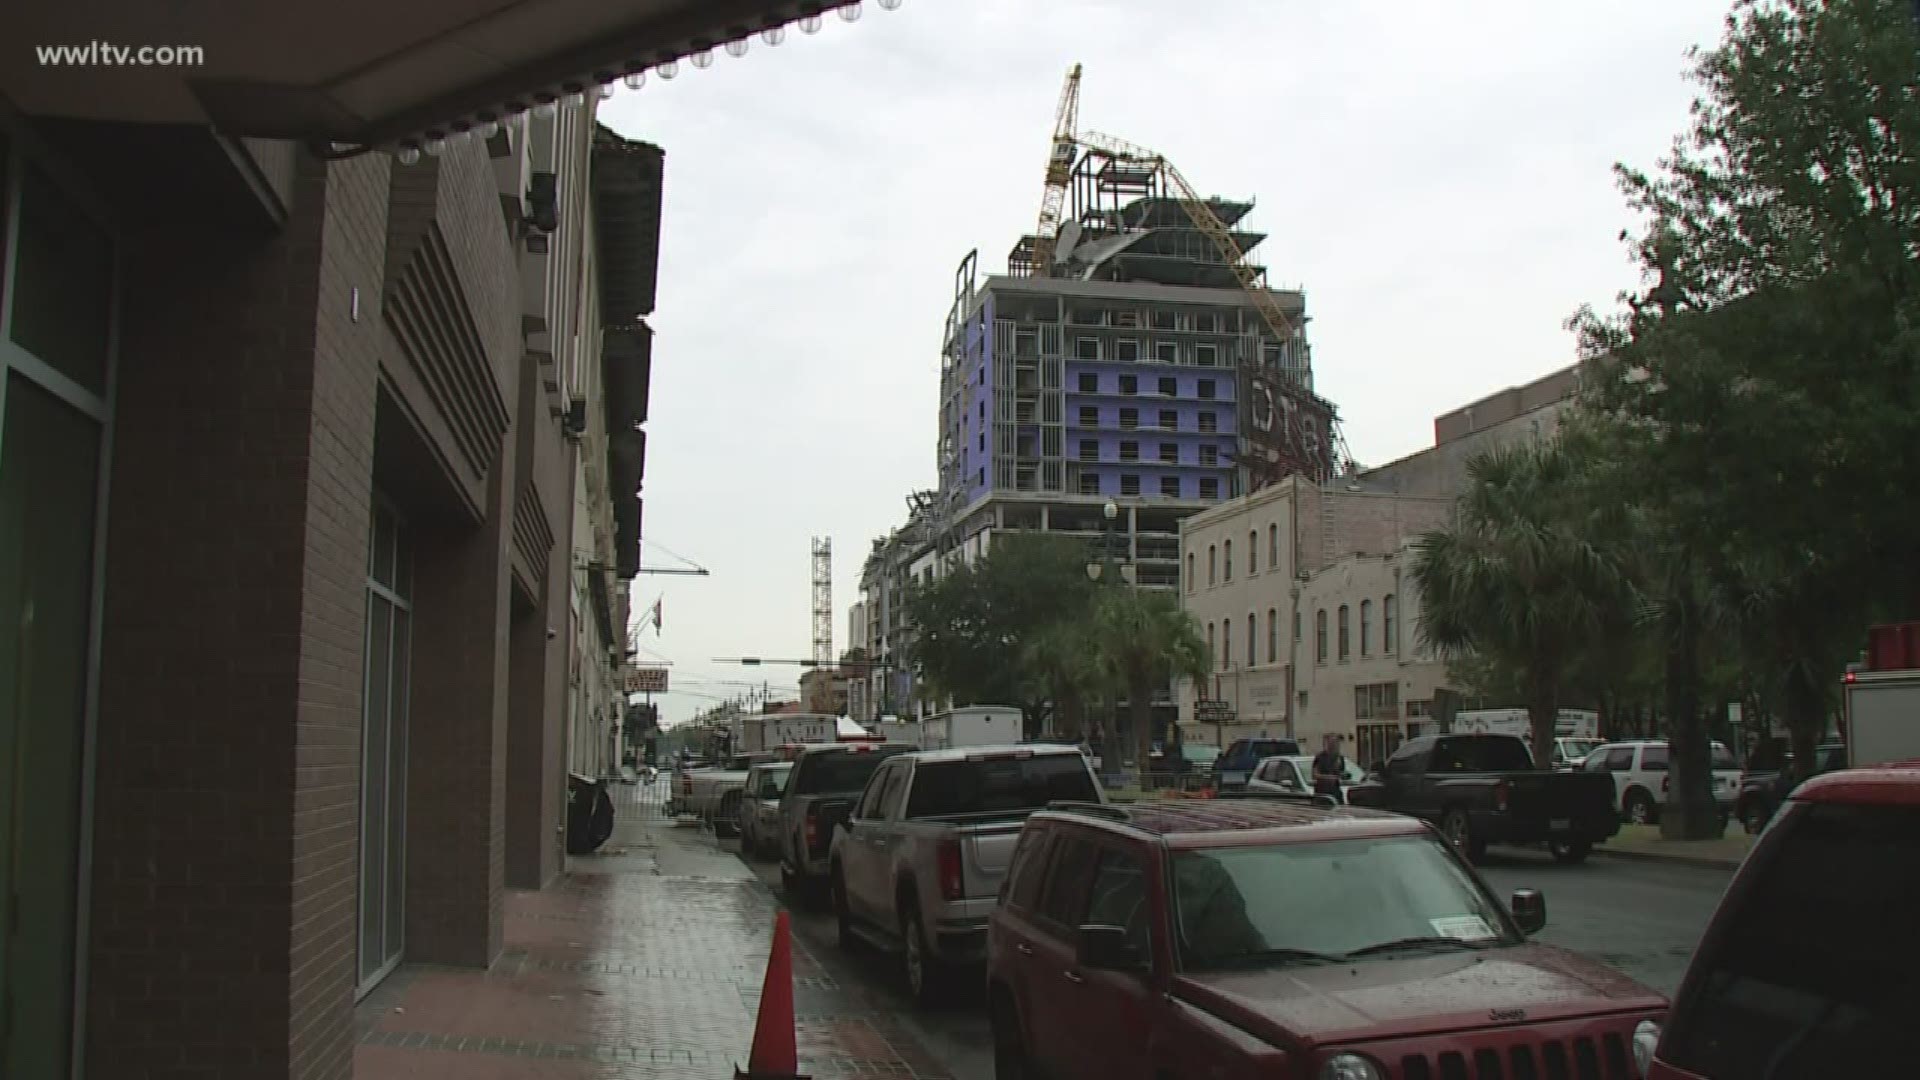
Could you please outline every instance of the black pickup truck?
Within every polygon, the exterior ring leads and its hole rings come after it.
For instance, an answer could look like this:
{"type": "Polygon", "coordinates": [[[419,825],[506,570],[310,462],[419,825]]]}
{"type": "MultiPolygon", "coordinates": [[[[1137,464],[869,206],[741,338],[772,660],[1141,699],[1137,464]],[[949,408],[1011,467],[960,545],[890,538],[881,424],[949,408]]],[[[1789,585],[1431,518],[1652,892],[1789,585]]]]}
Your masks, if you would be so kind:
{"type": "Polygon", "coordinates": [[[1399,812],[1433,822],[1470,859],[1478,861],[1489,843],[1545,843],[1557,861],[1575,864],[1585,859],[1593,845],[1614,836],[1620,828],[1612,776],[1606,773],[1559,772],[1537,768],[1523,740],[1506,734],[1429,735],[1404,742],[1365,782],[1348,791],[1350,804],[1399,812]]]}

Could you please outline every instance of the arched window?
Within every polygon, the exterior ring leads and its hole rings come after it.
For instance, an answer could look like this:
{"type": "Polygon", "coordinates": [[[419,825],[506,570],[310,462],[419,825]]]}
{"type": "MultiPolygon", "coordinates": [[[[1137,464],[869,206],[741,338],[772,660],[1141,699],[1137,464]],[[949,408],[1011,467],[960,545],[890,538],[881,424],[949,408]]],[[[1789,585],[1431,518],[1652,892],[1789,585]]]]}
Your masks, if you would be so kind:
{"type": "Polygon", "coordinates": [[[1316,658],[1318,662],[1324,664],[1328,659],[1329,652],[1327,611],[1319,608],[1316,612],[1316,658]]]}
{"type": "Polygon", "coordinates": [[[1216,628],[1214,623],[1210,622],[1207,625],[1207,646],[1210,654],[1216,654],[1216,628]]]}
{"type": "Polygon", "coordinates": [[[1338,659],[1344,662],[1351,658],[1350,608],[1346,605],[1341,605],[1338,610],[1338,659]]]}
{"type": "Polygon", "coordinates": [[[1248,666],[1253,667],[1258,663],[1257,650],[1257,619],[1255,614],[1250,612],[1247,617],[1246,653],[1248,666]]]}
{"type": "Polygon", "coordinates": [[[1278,533],[1277,524],[1270,524],[1268,529],[1269,551],[1268,563],[1270,569],[1279,566],[1278,533]]]}
{"type": "Polygon", "coordinates": [[[1396,630],[1397,603],[1395,595],[1387,594],[1383,601],[1382,621],[1383,637],[1383,653],[1390,656],[1398,655],[1396,630]]]}
{"type": "Polygon", "coordinates": [[[1197,577],[1196,572],[1196,558],[1194,553],[1188,552],[1186,559],[1186,583],[1187,591],[1191,592],[1195,589],[1197,577]]]}
{"type": "Polygon", "coordinates": [[[1278,631],[1277,609],[1270,608],[1267,614],[1267,663],[1277,663],[1279,638],[1278,631]]]}
{"type": "Polygon", "coordinates": [[[1208,580],[1209,587],[1215,586],[1217,579],[1217,551],[1214,545],[1209,545],[1208,551],[1209,555],[1208,580]]]}
{"type": "Polygon", "coordinates": [[[1224,541],[1223,552],[1223,581],[1232,581],[1233,561],[1231,539],[1224,541]]]}
{"type": "Polygon", "coordinates": [[[1221,645],[1219,654],[1220,666],[1225,669],[1231,666],[1232,646],[1232,622],[1230,618],[1221,620],[1220,626],[1221,636],[1220,641],[1221,645]]]}
{"type": "Polygon", "coordinates": [[[1362,657],[1370,656],[1372,625],[1372,600],[1362,600],[1360,607],[1359,638],[1359,650],[1362,657]]]}
{"type": "Polygon", "coordinates": [[[1248,571],[1249,575],[1258,573],[1257,543],[1258,539],[1257,531],[1250,531],[1247,544],[1248,564],[1248,571]]]}

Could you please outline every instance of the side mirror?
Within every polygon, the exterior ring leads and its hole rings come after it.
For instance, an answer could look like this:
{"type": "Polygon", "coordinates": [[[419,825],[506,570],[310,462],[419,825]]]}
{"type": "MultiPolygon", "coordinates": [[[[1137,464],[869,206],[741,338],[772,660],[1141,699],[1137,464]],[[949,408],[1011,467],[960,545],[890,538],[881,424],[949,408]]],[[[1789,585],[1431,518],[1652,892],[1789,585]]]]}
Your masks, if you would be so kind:
{"type": "Polygon", "coordinates": [[[1089,924],[1078,928],[1077,963],[1084,968],[1099,970],[1145,970],[1147,962],[1130,940],[1125,928],[1109,925],[1089,924]]]}
{"type": "Polygon", "coordinates": [[[1515,921],[1522,931],[1530,935],[1538,932],[1546,926],[1547,917],[1544,897],[1539,891],[1531,889],[1518,889],[1511,896],[1511,910],[1515,921]]]}

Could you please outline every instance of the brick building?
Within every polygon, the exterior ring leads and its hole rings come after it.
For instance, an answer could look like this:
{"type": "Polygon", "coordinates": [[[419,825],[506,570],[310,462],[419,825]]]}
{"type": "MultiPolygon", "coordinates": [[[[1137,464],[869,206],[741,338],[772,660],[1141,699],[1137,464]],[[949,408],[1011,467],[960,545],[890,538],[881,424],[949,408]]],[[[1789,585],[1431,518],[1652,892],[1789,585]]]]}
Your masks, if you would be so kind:
{"type": "Polygon", "coordinates": [[[355,1001],[402,963],[486,966],[499,954],[505,889],[542,887],[559,871],[567,771],[604,772],[617,741],[628,579],[637,573],[662,152],[596,128],[597,88],[784,28],[844,3],[627,1],[553,9],[423,0],[403,13],[294,2],[255,20],[203,5],[107,3],[0,7],[0,41],[196,44],[183,64],[52,64],[19,47],[0,56],[0,778],[0,1077],[344,1078],[352,1074],[355,1001]]]}

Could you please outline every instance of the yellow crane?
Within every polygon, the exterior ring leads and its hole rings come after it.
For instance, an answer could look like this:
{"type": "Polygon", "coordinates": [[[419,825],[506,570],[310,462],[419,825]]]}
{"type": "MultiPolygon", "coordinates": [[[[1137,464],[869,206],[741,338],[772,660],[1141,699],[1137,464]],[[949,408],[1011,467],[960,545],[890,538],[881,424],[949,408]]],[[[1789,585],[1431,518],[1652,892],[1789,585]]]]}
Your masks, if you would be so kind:
{"type": "Polygon", "coordinates": [[[1076,134],[1082,67],[1076,62],[1067,74],[1056,110],[1053,136],[1050,142],[1043,199],[1032,254],[1033,276],[1049,277],[1055,242],[1076,154],[1076,134]]]}

